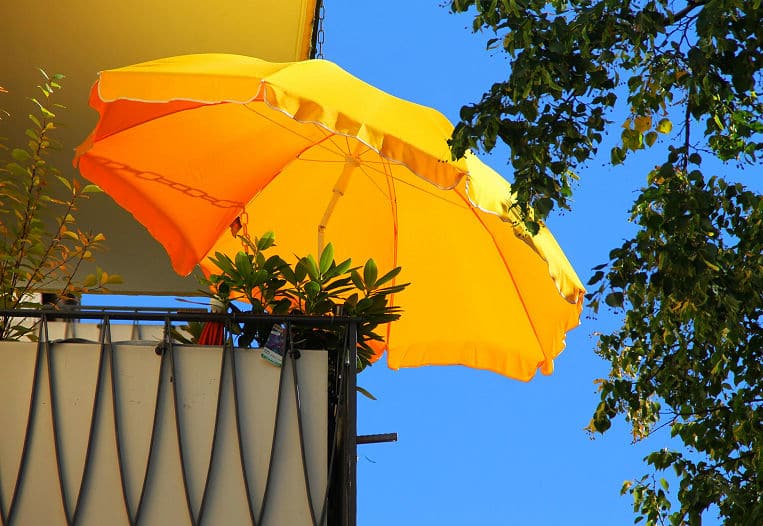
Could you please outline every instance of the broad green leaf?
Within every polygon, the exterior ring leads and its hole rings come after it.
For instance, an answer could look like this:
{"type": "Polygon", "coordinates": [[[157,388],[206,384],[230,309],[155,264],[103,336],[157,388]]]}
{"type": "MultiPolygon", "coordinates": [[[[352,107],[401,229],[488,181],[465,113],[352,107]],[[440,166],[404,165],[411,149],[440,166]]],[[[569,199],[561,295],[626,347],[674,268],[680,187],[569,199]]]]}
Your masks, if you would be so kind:
{"type": "Polygon", "coordinates": [[[304,281],[307,275],[307,269],[306,265],[305,258],[299,260],[294,269],[296,281],[298,283],[304,281]]]}
{"type": "Polygon", "coordinates": [[[356,270],[352,270],[351,273],[351,279],[356,288],[360,290],[365,290],[365,285],[360,275],[356,270]]]}
{"type": "Polygon", "coordinates": [[[315,260],[311,254],[302,259],[304,263],[304,268],[306,269],[307,273],[313,281],[320,281],[319,270],[315,260]]]}
{"type": "Polygon", "coordinates": [[[379,287],[385,283],[395,278],[402,271],[402,267],[396,267],[386,273],[376,281],[375,287],[379,287]]]}
{"type": "Polygon", "coordinates": [[[316,281],[310,281],[306,283],[304,288],[306,293],[311,297],[316,297],[321,290],[321,284],[316,281]]]}
{"type": "Polygon", "coordinates": [[[621,164],[625,158],[625,153],[622,148],[616,147],[611,148],[611,164],[616,165],[621,164]]]}
{"type": "Polygon", "coordinates": [[[6,169],[13,175],[17,177],[25,178],[30,175],[29,171],[16,163],[13,162],[6,165],[6,169]]]}
{"type": "Polygon", "coordinates": [[[236,254],[235,259],[235,265],[238,271],[245,279],[251,277],[254,271],[251,260],[248,254],[241,251],[236,254]]]}
{"type": "Polygon", "coordinates": [[[619,292],[614,292],[607,295],[605,299],[605,303],[611,307],[616,308],[621,308],[623,305],[623,293],[619,292]]]}
{"type": "Polygon", "coordinates": [[[216,252],[214,257],[209,258],[212,263],[219,268],[226,274],[231,274],[235,272],[233,262],[229,256],[220,252],[216,252]]]}
{"type": "Polygon", "coordinates": [[[351,259],[346,259],[337,265],[334,270],[334,275],[338,276],[343,274],[347,272],[351,266],[352,262],[351,259]]]}
{"type": "Polygon", "coordinates": [[[375,287],[377,278],[378,272],[377,266],[373,259],[369,259],[364,266],[363,279],[367,288],[370,290],[375,287]]]}
{"type": "Polygon", "coordinates": [[[11,152],[11,156],[17,161],[21,163],[25,162],[32,158],[29,154],[29,152],[20,148],[14,148],[11,152]]]}
{"type": "Polygon", "coordinates": [[[272,247],[275,243],[275,233],[272,231],[268,231],[261,236],[257,241],[257,246],[258,250],[263,251],[268,249],[272,247]]]}
{"type": "Polygon", "coordinates": [[[334,261],[334,251],[332,243],[328,243],[323,250],[320,257],[320,265],[319,267],[321,275],[325,274],[329,269],[331,265],[334,261]]]}
{"type": "Polygon", "coordinates": [[[251,281],[251,285],[254,287],[264,284],[267,280],[269,276],[268,271],[261,269],[253,272],[251,281]]]}
{"type": "Polygon", "coordinates": [[[288,265],[285,265],[281,267],[280,271],[283,276],[287,281],[290,285],[296,285],[298,281],[297,276],[294,270],[288,265]]]}

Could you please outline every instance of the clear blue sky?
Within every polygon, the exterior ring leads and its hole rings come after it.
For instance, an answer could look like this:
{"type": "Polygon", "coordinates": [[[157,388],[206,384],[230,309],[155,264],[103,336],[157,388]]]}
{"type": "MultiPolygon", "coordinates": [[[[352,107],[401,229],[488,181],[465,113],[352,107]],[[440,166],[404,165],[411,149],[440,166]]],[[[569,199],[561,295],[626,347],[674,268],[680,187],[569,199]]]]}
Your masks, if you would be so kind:
{"type": "MultiPolygon", "coordinates": [[[[664,434],[644,444],[631,445],[628,427],[621,421],[604,436],[592,440],[583,432],[598,401],[593,380],[607,374],[607,364],[595,356],[593,333],[613,327],[614,319],[607,312],[592,320],[585,311],[581,326],[568,334],[566,351],[556,360],[556,373],[525,384],[490,373],[459,367],[434,367],[392,371],[381,362],[360,375],[359,383],[377,396],[378,401],[359,400],[359,434],[398,432],[398,443],[360,446],[358,464],[358,524],[363,526],[414,525],[591,525],[633,524],[631,497],[618,494],[623,481],[647,472],[641,462],[647,452],[664,446],[664,434]]],[[[462,104],[476,100],[491,84],[506,75],[506,60],[484,51],[485,36],[473,36],[470,16],[452,15],[435,0],[388,0],[382,3],[353,0],[326,0],[324,55],[358,77],[397,96],[437,108],[455,122],[462,104]]],[[[617,170],[608,165],[608,148],[602,148],[603,155],[582,171],[573,212],[551,218],[548,224],[585,283],[593,266],[606,261],[608,253],[632,230],[626,214],[638,188],[645,182],[646,155],[617,170]]],[[[511,170],[499,153],[485,159],[510,180],[511,170]]]]}

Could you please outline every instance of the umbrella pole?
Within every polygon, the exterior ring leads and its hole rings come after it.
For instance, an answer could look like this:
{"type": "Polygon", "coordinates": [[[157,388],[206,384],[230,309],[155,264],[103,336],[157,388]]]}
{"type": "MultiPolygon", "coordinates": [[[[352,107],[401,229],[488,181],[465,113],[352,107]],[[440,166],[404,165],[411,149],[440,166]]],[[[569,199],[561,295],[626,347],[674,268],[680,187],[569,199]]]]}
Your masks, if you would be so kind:
{"type": "Polygon", "coordinates": [[[322,218],[318,227],[318,250],[317,255],[319,258],[323,251],[325,244],[325,231],[338,201],[345,194],[351,176],[354,170],[360,166],[360,160],[353,156],[347,155],[343,169],[333,188],[331,198],[325,210],[322,218]]]}

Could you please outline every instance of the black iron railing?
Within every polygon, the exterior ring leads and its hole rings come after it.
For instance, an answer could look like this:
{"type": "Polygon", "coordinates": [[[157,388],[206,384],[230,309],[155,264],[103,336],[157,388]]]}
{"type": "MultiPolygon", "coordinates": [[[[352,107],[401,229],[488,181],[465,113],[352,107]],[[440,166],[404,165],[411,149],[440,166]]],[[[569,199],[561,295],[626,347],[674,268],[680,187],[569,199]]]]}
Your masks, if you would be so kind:
{"type": "MultiPolygon", "coordinates": [[[[0,520],[3,525],[14,525],[20,496],[25,489],[25,479],[39,393],[43,382],[47,381],[60,495],[66,523],[73,526],[81,522],[83,497],[87,491],[93,456],[94,433],[102,424],[99,419],[106,394],[112,398],[113,424],[123,505],[129,526],[141,524],[155,448],[161,398],[171,397],[177,441],[188,522],[194,526],[204,522],[218,442],[221,406],[224,396],[231,396],[235,415],[235,432],[250,524],[257,526],[267,524],[269,495],[283,399],[286,395],[285,376],[290,375],[299,433],[299,447],[304,477],[304,490],[309,506],[310,523],[316,526],[354,526],[356,522],[356,460],[357,456],[356,403],[357,319],[349,317],[272,316],[243,313],[213,313],[176,309],[84,307],[70,310],[32,310],[0,311],[0,319],[19,318],[34,320],[38,334],[29,408],[19,465],[10,494],[3,495],[0,485],[0,520]],[[340,348],[328,350],[327,472],[325,496],[316,500],[310,487],[318,482],[311,479],[307,465],[300,386],[299,353],[289,339],[280,374],[272,445],[263,496],[260,503],[255,502],[242,432],[242,377],[236,365],[243,351],[233,346],[233,326],[253,321],[283,324],[288,335],[294,327],[340,328],[344,337],[340,348]],[[116,369],[117,357],[111,338],[111,328],[114,321],[149,322],[162,324],[161,339],[156,348],[160,360],[153,419],[143,482],[137,495],[130,496],[125,475],[123,443],[126,431],[121,426],[122,408],[117,395],[119,379],[116,369]],[[226,329],[219,360],[219,381],[210,454],[200,498],[195,505],[190,491],[185,432],[181,424],[178,389],[184,380],[176,363],[183,348],[172,338],[172,327],[192,321],[223,323],[226,329]],[[82,476],[73,493],[65,482],[62,457],[60,401],[57,397],[56,344],[50,341],[48,327],[51,319],[70,323],[89,321],[99,324],[97,376],[82,476]],[[226,374],[231,380],[231,393],[223,393],[226,374]]],[[[360,438],[364,443],[378,440],[360,438]]]]}

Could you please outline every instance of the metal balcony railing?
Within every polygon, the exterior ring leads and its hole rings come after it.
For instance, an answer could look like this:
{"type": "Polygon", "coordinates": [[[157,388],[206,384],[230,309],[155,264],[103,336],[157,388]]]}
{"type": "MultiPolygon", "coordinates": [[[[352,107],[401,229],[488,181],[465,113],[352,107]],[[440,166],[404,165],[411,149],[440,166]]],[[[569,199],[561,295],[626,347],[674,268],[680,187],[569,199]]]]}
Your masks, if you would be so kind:
{"type": "MultiPolygon", "coordinates": [[[[0,392],[28,392],[28,408],[14,407],[23,428],[2,435],[0,451],[0,521],[3,525],[32,524],[42,496],[57,496],[43,505],[60,507],[60,524],[73,525],[90,522],[102,512],[129,525],[160,523],[181,510],[186,524],[217,524],[239,506],[239,520],[225,524],[277,525],[301,506],[306,525],[356,525],[356,379],[357,319],[346,317],[273,316],[156,309],[86,307],[59,311],[40,310],[0,311],[0,319],[23,318],[37,325],[37,342],[24,344],[9,342],[0,344],[1,371],[11,376],[10,361],[24,351],[30,374],[1,379],[0,392]],[[280,371],[259,358],[255,350],[234,347],[233,326],[250,320],[283,324],[288,335],[296,326],[340,330],[343,343],[339,348],[320,351],[298,351],[287,337],[287,351],[280,371]],[[216,349],[181,346],[172,338],[172,328],[191,321],[224,323],[225,343],[216,349]],[[111,341],[115,322],[154,323],[160,336],[154,344],[111,341]],[[51,339],[51,325],[97,324],[98,338],[88,345],[80,338],[51,339]],[[136,397],[151,407],[151,422],[142,422],[148,432],[143,459],[133,435],[142,418],[128,422],[136,397]],[[274,392],[273,422],[258,421],[248,412],[260,392],[274,392]],[[305,412],[305,390],[322,384],[324,406],[315,411],[326,423],[316,429],[314,416],[305,412]],[[301,482],[279,489],[284,473],[280,463],[292,465],[296,454],[301,468],[301,482]],[[126,390],[139,384],[127,369],[139,361],[151,364],[140,389],[126,390]],[[269,446],[261,439],[255,451],[246,438],[264,427],[273,431],[269,446]],[[64,378],[64,372],[82,372],[95,383],[91,390],[64,378]],[[207,422],[199,424],[192,411],[194,404],[211,408],[207,422]],[[310,380],[312,363],[321,363],[322,383],[310,380]],[[200,396],[199,367],[213,385],[200,396]],[[311,441],[324,444],[322,458],[315,461],[311,441]],[[287,437],[284,430],[295,423],[296,437],[287,437]],[[264,474],[255,472],[254,463],[266,465],[264,474]],[[259,380],[247,374],[254,370],[264,370],[259,380]],[[58,483],[51,484],[44,473],[54,473],[58,483]],[[117,489],[108,490],[105,480],[116,481],[117,489]],[[244,495],[237,502],[232,493],[244,495]],[[238,489],[230,481],[241,480],[238,489]]],[[[2,427],[14,425],[0,421],[2,427]]]]}

